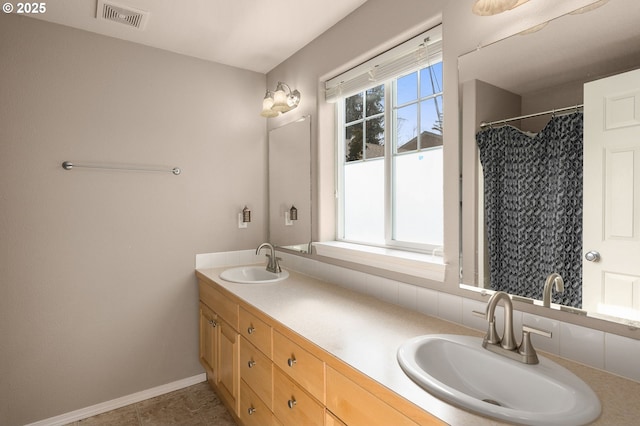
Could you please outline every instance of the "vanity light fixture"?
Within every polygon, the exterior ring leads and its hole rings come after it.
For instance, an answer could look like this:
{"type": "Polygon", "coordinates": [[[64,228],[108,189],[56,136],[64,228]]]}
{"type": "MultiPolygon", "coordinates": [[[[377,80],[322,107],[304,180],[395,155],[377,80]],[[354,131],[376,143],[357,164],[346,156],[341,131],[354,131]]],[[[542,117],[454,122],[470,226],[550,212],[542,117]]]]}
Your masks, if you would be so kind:
{"type": "Polygon", "coordinates": [[[275,92],[267,89],[263,102],[263,107],[261,112],[261,116],[269,118],[278,116],[282,113],[285,113],[295,108],[299,105],[301,96],[298,90],[292,90],[286,83],[278,82],[275,92]]]}
{"type": "Polygon", "coordinates": [[[473,13],[482,16],[488,16],[498,14],[515,8],[527,2],[529,0],[476,0],[472,8],[473,13]]]}

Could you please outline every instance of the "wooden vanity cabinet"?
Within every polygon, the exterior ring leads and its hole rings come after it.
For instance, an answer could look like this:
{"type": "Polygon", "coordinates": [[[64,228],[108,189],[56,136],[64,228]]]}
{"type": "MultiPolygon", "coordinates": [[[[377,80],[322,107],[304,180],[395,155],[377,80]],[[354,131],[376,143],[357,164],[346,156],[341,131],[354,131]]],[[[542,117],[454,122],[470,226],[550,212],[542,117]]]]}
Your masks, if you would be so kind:
{"type": "Polygon", "coordinates": [[[296,426],[300,425],[337,426],[351,426],[380,424],[399,425],[443,425],[444,423],[328,353],[319,347],[211,281],[199,275],[200,297],[200,359],[207,372],[216,378],[209,381],[240,424],[248,426],[296,426]],[[208,327],[213,319],[216,331],[213,338],[208,327]]]}
{"type": "Polygon", "coordinates": [[[234,413],[238,412],[240,379],[239,372],[239,335],[237,331],[238,325],[238,304],[203,281],[199,281],[200,309],[200,361],[205,369],[209,383],[213,385],[221,398],[234,413]]]}

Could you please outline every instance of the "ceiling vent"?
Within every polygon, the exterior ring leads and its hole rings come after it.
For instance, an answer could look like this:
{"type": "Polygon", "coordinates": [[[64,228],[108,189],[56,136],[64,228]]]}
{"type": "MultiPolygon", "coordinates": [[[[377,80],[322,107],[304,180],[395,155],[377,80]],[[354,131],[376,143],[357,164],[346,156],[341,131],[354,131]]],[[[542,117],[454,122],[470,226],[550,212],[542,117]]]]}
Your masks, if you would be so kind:
{"type": "Polygon", "coordinates": [[[145,27],[149,12],[117,4],[104,0],[97,0],[96,18],[99,20],[104,20],[118,23],[141,30],[145,27]]]}

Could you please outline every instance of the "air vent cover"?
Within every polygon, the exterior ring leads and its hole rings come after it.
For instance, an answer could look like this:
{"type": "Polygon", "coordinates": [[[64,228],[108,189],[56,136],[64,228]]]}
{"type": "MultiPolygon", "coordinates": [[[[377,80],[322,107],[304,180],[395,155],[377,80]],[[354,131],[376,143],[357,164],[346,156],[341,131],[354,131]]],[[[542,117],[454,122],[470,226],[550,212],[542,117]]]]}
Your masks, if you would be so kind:
{"type": "Polygon", "coordinates": [[[96,19],[110,21],[118,23],[141,30],[145,27],[149,12],[129,7],[116,4],[109,1],[101,0],[97,0],[96,19]]]}

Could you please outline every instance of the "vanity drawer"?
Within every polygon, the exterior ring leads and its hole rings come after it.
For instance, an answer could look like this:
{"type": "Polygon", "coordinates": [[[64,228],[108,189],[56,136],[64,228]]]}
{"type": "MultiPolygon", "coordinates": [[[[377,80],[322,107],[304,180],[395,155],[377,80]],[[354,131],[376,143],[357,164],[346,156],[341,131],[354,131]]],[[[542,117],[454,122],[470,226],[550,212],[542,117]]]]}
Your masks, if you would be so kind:
{"type": "Polygon", "coordinates": [[[240,391],[240,409],[238,416],[241,420],[243,425],[250,426],[275,426],[279,423],[276,422],[273,414],[260,398],[255,394],[249,385],[245,382],[241,380],[240,391]]]}
{"type": "Polygon", "coordinates": [[[315,425],[322,426],[324,423],[324,407],[303,390],[287,376],[276,368],[274,370],[274,415],[285,425],[315,425]]]}
{"type": "Polygon", "coordinates": [[[269,408],[272,408],[273,382],[272,361],[257,349],[242,336],[240,348],[240,376],[262,400],[269,408]]]}
{"type": "Polygon", "coordinates": [[[273,335],[274,339],[273,352],[273,358],[274,364],[320,401],[324,403],[324,363],[319,359],[283,335],[274,330],[273,335]]]}
{"type": "Polygon", "coordinates": [[[238,329],[238,304],[234,302],[210,285],[199,279],[199,294],[200,300],[210,308],[236,330],[238,329]]]}
{"type": "Polygon", "coordinates": [[[272,339],[272,330],[269,325],[248,311],[240,307],[240,315],[239,319],[240,327],[240,333],[257,348],[269,357],[271,357],[272,339]]]}
{"type": "MultiPolygon", "coordinates": [[[[348,425],[370,425],[377,424],[418,426],[418,424],[404,415],[340,373],[327,366],[327,409],[348,425]]],[[[440,420],[433,418],[424,425],[443,425],[440,420]]]]}

